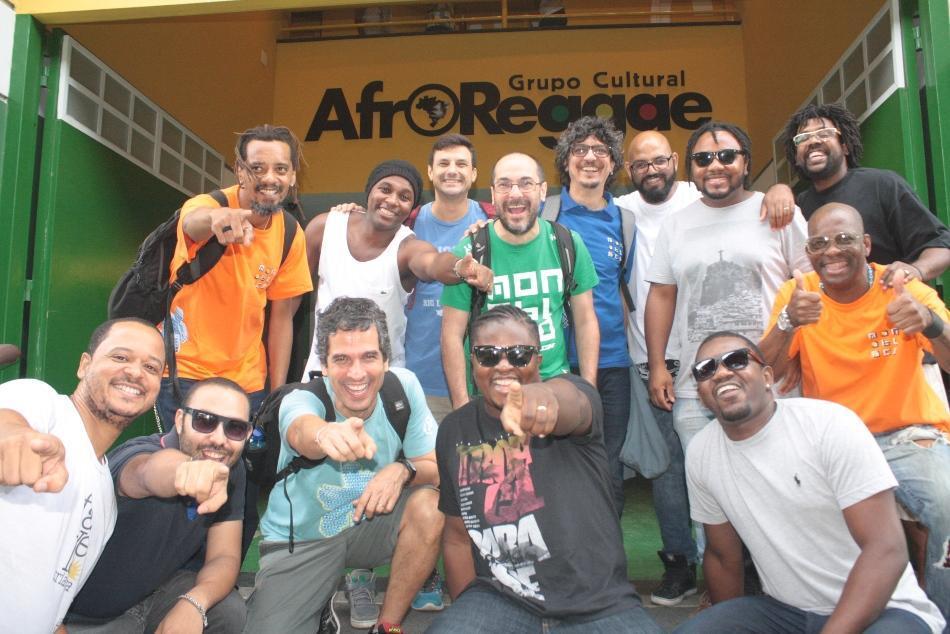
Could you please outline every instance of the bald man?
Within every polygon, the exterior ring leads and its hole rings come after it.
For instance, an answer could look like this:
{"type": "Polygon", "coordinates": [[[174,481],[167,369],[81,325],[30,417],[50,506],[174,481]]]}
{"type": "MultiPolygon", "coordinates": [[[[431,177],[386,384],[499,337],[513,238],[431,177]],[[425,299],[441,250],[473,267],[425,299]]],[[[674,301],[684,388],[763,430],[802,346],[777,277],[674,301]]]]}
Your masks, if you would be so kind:
{"type": "Polygon", "coordinates": [[[840,203],[831,203],[817,209],[809,221],[806,251],[815,271],[804,275],[796,270],[795,278],[782,285],[774,302],[769,329],[761,344],[767,361],[774,365],[777,378],[786,372],[790,363],[800,364],[803,396],[841,403],[858,414],[876,438],[899,484],[896,494],[898,501],[928,529],[925,575],[927,593],[946,618],[950,612],[950,556],[947,539],[950,534],[950,452],[950,413],[925,379],[920,360],[924,351],[931,351],[944,371],[950,370],[950,314],[935,291],[917,279],[906,280],[902,270],[893,276],[888,287],[881,282],[887,267],[866,262],[872,246],[858,210],[840,203]]]}

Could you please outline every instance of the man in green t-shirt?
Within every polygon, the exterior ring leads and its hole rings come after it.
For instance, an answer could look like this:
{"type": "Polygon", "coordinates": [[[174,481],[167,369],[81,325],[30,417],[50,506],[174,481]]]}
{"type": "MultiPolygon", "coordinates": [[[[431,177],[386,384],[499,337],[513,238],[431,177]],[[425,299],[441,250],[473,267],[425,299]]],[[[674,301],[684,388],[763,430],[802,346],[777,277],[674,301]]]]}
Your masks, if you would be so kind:
{"type": "MultiPolygon", "coordinates": [[[[543,380],[569,371],[564,323],[564,298],[562,274],[555,233],[551,223],[537,217],[548,190],[543,171],[536,159],[524,154],[514,153],[501,157],[492,171],[492,198],[498,218],[489,225],[489,244],[494,280],[492,291],[482,308],[483,312],[497,305],[512,304],[524,310],[538,323],[542,353],[541,376],[543,380]]],[[[574,278],[576,285],[570,299],[577,344],[580,375],[596,386],[599,343],[599,329],[594,309],[591,289],[599,283],[590,255],[582,240],[572,231],[575,252],[574,278]]],[[[471,288],[466,285],[446,286],[442,294],[443,317],[441,339],[444,368],[453,407],[457,408],[469,401],[466,373],[467,354],[464,345],[471,305],[471,288]]],[[[460,257],[471,250],[471,238],[465,238],[454,249],[460,257]]]]}

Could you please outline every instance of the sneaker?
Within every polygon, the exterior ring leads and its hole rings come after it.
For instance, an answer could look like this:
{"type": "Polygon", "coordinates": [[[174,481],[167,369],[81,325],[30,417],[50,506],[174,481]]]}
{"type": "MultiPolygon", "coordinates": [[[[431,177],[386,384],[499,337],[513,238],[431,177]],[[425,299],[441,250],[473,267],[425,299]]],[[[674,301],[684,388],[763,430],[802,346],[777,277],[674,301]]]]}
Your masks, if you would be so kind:
{"type": "Polygon", "coordinates": [[[341,629],[339,620],[333,606],[333,595],[325,605],[321,613],[317,634],[339,634],[341,629]]]}
{"type": "Polygon", "coordinates": [[[369,630],[367,634],[403,634],[403,630],[400,625],[396,625],[377,623],[369,630]]]}
{"type": "Polygon", "coordinates": [[[678,604],[686,597],[696,594],[697,590],[696,583],[695,564],[689,564],[684,555],[671,555],[661,551],[657,553],[663,562],[665,569],[660,585],[650,596],[652,603],[664,606],[674,606],[678,604]]]}
{"type": "Polygon", "coordinates": [[[443,592],[443,586],[442,579],[438,572],[434,571],[427,579],[413,600],[411,604],[412,609],[419,611],[440,611],[444,609],[443,592]]]}
{"type": "Polygon", "coordinates": [[[380,612],[375,602],[375,582],[376,576],[373,571],[365,569],[357,569],[346,575],[346,592],[350,607],[350,624],[355,629],[369,628],[376,625],[380,612]]]}

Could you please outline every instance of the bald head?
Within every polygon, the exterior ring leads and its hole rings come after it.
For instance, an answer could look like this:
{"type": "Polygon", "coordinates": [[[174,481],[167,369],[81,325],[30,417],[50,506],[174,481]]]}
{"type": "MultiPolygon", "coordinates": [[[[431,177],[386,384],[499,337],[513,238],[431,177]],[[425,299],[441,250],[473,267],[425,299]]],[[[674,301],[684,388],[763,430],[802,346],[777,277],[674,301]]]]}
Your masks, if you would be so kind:
{"type": "Polygon", "coordinates": [[[668,140],[663,134],[655,131],[644,131],[635,136],[628,147],[626,154],[626,166],[633,186],[641,195],[645,201],[651,204],[659,204],[668,200],[674,189],[678,160],[678,156],[672,150],[668,140]]]}
{"type": "Polygon", "coordinates": [[[672,154],[671,146],[667,138],[662,133],[650,130],[639,133],[632,139],[627,149],[626,156],[626,161],[631,162],[634,160],[651,160],[648,158],[643,158],[644,153],[653,156],[660,155],[667,156],[672,154]]]}
{"type": "Polygon", "coordinates": [[[863,219],[858,211],[849,205],[837,202],[832,202],[819,207],[812,215],[808,222],[808,228],[809,236],[823,235],[819,229],[831,219],[836,219],[835,225],[848,232],[863,235],[864,231],[863,219]]]}
{"type": "Polygon", "coordinates": [[[524,163],[529,161],[534,164],[538,182],[544,182],[545,180],[543,169],[538,161],[534,157],[527,154],[515,152],[504,155],[498,160],[493,168],[490,182],[494,183],[496,174],[501,168],[509,166],[513,164],[523,165],[524,163]]]}

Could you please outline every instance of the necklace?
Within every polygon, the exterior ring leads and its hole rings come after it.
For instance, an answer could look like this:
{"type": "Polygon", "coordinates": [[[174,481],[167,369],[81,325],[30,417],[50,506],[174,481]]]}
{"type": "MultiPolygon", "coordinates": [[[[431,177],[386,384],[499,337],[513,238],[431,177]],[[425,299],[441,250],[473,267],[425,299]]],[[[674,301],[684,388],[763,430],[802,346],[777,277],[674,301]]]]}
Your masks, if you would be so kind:
{"type": "MultiPolygon", "coordinates": [[[[873,284],[874,274],[873,269],[870,265],[866,263],[866,282],[867,286],[865,292],[870,289],[873,284]]],[[[819,286],[821,291],[827,293],[824,283],[820,281],[819,286]]]]}

